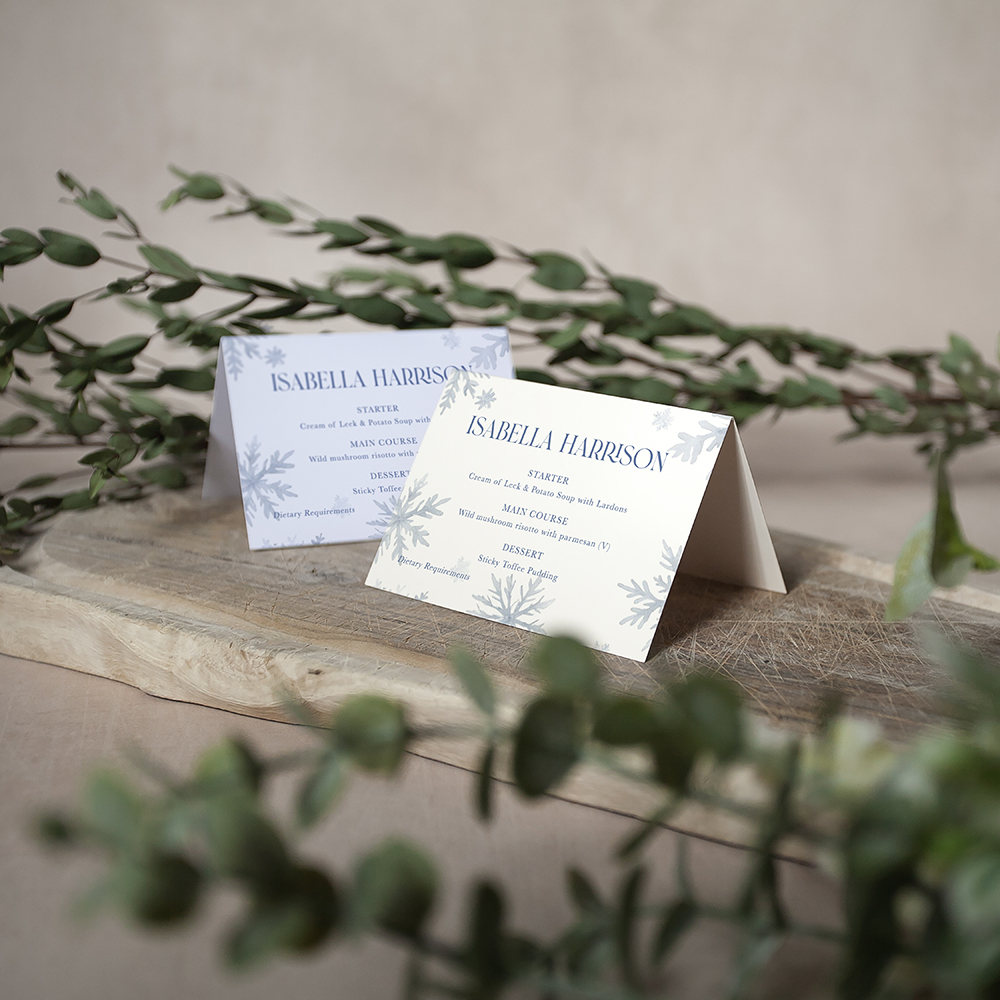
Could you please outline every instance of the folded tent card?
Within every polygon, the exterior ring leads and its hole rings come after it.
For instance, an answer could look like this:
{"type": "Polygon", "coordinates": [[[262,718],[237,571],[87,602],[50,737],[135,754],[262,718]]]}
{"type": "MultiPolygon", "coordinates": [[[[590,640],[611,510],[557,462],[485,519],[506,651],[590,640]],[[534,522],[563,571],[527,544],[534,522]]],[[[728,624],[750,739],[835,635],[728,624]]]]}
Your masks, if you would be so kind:
{"type": "Polygon", "coordinates": [[[242,495],[250,549],[346,542],[380,537],[393,516],[394,504],[450,374],[475,370],[492,372],[498,383],[513,376],[507,331],[503,328],[448,329],[389,332],[222,337],[203,494],[208,499],[242,495]]]}
{"type": "Polygon", "coordinates": [[[370,586],[539,633],[573,633],[592,647],[640,660],[645,659],[677,571],[784,593],[785,586],[734,420],[727,416],[461,371],[455,372],[445,387],[366,580],[370,586]]]}

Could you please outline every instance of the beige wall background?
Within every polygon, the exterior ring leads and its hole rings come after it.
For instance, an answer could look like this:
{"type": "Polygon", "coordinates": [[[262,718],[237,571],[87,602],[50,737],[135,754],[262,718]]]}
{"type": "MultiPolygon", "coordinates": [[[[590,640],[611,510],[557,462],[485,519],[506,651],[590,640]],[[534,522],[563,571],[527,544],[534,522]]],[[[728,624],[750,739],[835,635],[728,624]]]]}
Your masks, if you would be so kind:
{"type": "MultiPolygon", "coordinates": [[[[209,206],[188,203],[161,217],[154,206],[172,184],[166,164],[231,174],[266,196],[293,195],[337,217],[373,212],[429,234],[457,229],[504,238],[521,246],[591,252],[617,271],[649,277],[735,321],[786,323],[852,339],[873,348],[940,345],[955,330],[992,355],[1000,322],[1000,8],[993,0],[580,0],[365,0],[210,0],[155,3],[132,0],[0,0],[0,222],[97,232],[75,208],[58,205],[54,171],[64,168],[138,212],[153,239],[178,247],[198,263],[314,277],[333,261],[250,222],[208,224],[209,206]]],[[[890,557],[929,501],[920,468],[905,445],[864,444],[831,450],[837,419],[793,417],[776,434],[750,428],[748,445],[763,488],[771,521],[857,544],[890,557]],[[866,480],[913,478],[916,491],[902,514],[860,539],[854,505],[813,517],[816,499],[794,493],[805,477],[829,476],[831,464],[866,480]]],[[[94,277],[45,263],[9,273],[0,298],[33,308],[64,294],[67,282],[90,288],[94,277]]],[[[1000,539],[994,512],[1000,466],[995,450],[977,456],[966,478],[989,479],[987,494],[959,493],[959,502],[1000,539]]],[[[133,318],[94,310],[83,326],[127,333],[133,318]]]]}

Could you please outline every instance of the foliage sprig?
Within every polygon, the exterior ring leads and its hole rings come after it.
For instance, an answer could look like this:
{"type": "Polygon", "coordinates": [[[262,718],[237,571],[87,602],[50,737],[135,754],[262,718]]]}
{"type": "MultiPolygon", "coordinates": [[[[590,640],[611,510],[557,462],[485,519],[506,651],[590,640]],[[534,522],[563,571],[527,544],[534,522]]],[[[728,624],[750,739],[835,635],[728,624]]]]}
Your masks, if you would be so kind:
{"type": "Polygon", "coordinates": [[[410,954],[404,996],[491,1000],[505,995],[620,1000],[670,995],[664,968],[694,928],[706,920],[732,924],[740,939],[726,996],[732,1000],[753,995],[779,946],[808,937],[831,943],[839,956],[833,988],[843,998],[992,998],[1000,988],[1000,797],[1000,667],[971,652],[940,646],[952,678],[950,722],[924,732],[906,749],[891,747],[875,728],[829,710],[820,712],[816,731],[803,737],[762,728],[730,681],[701,671],[673,680],[655,700],[605,690],[593,652],[566,637],[542,639],[529,657],[541,690],[508,722],[485,667],[465,650],[453,652],[454,671],[480,713],[481,724],[463,729],[412,725],[404,704],[378,695],[355,695],[322,721],[300,706],[297,719],[311,727],[313,746],[299,754],[266,760],[240,740],[228,739],[205,752],[189,777],[178,777],[134,753],[142,783],[106,769],[91,775],[77,813],[48,815],[40,827],[50,845],[98,850],[108,859],[107,872],[80,903],[85,913],[106,905],[142,927],[177,925],[194,918],[200,901],[217,887],[235,888],[244,905],[223,946],[227,962],[238,969],[372,934],[386,936],[410,954]],[[601,767],[653,791],[663,804],[618,848],[614,889],[576,868],[564,873],[572,915],[566,925],[540,936],[513,927],[502,887],[486,878],[469,885],[465,927],[453,941],[441,937],[433,919],[441,881],[434,858],[411,841],[393,837],[369,849],[345,873],[325,870],[303,855],[297,839],[336,807],[353,772],[394,776],[419,740],[478,737],[483,764],[470,797],[481,819],[489,822],[498,755],[511,762],[507,780],[532,801],[557,791],[584,765],[601,767]],[[652,892],[650,843],[679,808],[688,803],[737,817],[751,832],[741,883],[729,903],[707,902],[697,891],[683,838],[679,838],[672,891],[652,892]],[[842,884],[842,912],[831,927],[801,923],[784,895],[777,857],[791,837],[808,845],[842,884]],[[275,820],[266,792],[271,778],[290,769],[299,775],[292,817],[275,820]]]}
{"type": "Polygon", "coordinates": [[[948,467],[955,454],[1000,437],[1000,369],[985,360],[965,338],[951,334],[946,350],[867,352],[847,342],[788,327],[731,324],[701,306],[682,302],[652,281],[616,274],[603,265],[551,250],[528,251],[461,232],[421,236],[370,214],[347,221],[327,217],[300,204],[261,198],[236,181],[172,168],[182,183],[162,201],[163,210],[189,200],[222,203],[221,218],[252,216],[287,237],[314,240],[320,252],[363,258],[363,265],[336,266],[321,284],[226,272],[190,263],[181,253],[150,241],[130,213],[100,192],[61,172],[58,179],[80,210],[115,227],[103,236],[134,252],[125,260],[85,237],[49,228],[0,230],[0,273],[42,257],[76,269],[111,264],[120,274],[91,291],[29,310],[0,304],[0,394],[15,407],[0,423],[0,447],[93,446],[79,463],[91,470],[89,488],[51,492],[52,478],[35,476],[0,499],[0,531],[9,546],[59,511],[143,496],[152,487],[180,488],[200,469],[207,443],[206,421],[169,403],[168,392],[211,392],[221,337],[274,334],[299,324],[348,317],[366,324],[404,330],[462,325],[507,325],[516,349],[538,345],[550,351],[544,368],[518,369],[521,378],[654,402],[732,414],[737,420],[807,408],[842,409],[853,427],[845,436],[909,436],[926,459],[934,481],[932,515],[912,533],[899,563],[888,617],[900,618],[924,601],[934,585],[953,586],[973,570],[996,570],[1000,562],[966,542],[954,510],[948,467]],[[73,335],[65,323],[77,306],[114,297],[142,317],[150,330],[100,345],[73,335]],[[153,353],[168,345],[194,347],[205,359],[196,367],[164,364],[153,353]],[[45,365],[56,378],[54,395],[25,388],[45,365]]]}

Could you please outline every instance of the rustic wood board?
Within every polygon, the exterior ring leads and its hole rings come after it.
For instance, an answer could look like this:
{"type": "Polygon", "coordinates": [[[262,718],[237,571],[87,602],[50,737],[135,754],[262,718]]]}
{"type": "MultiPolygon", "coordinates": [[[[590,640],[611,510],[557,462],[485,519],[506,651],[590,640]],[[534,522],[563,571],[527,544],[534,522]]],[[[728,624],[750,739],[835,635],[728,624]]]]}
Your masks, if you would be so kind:
{"type": "MultiPolygon", "coordinates": [[[[406,699],[419,719],[459,721],[470,718],[470,709],[446,667],[448,646],[462,642],[490,663],[511,707],[533,689],[523,661],[535,637],[525,632],[363,586],[376,542],[249,552],[238,503],[202,502],[191,492],[62,516],[15,566],[0,569],[0,651],[121,680],[154,694],[267,718],[284,718],[282,697],[290,695],[325,709],[352,691],[379,690],[406,699]]],[[[790,589],[784,596],[679,575],[647,663],[600,653],[611,686],[649,694],[663,680],[702,664],[739,681],[757,710],[773,723],[798,728],[808,725],[822,690],[835,685],[845,694],[854,712],[877,720],[900,737],[933,718],[937,671],[922,657],[914,623],[887,624],[881,620],[892,569],[811,539],[775,532],[776,549],[790,589]]],[[[960,587],[931,601],[916,624],[931,622],[955,637],[1000,656],[1000,596],[960,587]]],[[[649,806],[649,796],[590,773],[567,796],[636,814],[649,806]]],[[[427,755],[468,766],[468,749],[444,743],[422,748],[427,755]]],[[[712,829],[727,839],[742,839],[737,831],[712,829]]]]}

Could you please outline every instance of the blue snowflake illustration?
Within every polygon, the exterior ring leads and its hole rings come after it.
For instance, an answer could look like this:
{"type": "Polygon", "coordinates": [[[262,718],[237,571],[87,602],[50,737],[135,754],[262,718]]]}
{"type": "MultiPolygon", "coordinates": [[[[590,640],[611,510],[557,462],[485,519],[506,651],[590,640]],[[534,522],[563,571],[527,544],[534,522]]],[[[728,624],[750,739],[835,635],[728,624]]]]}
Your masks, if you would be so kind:
{"type": "Polygon", "coordinates": [[[451,498],[439,499],[438,493],[422,499],[421,495],[428,481],[426,474],[387,503],[375,499],[381,515],[376,520],[368,521],[368,525],[382,529],[383,542],[376,553],[375,562],[391,548],[393,560],[398,561],[411,545],[428,545],[427,538],[429,533],[420,522],[444,514],[440,507],[451,498]]]}
{"type": "Polygon", "coordinates": [[[648,627],[656,628],[677,569],[680,560],[681,550],[675,551],[663,540],[660,565],[666,572],[662,575],[655,576],[652,584],[644,579],[640,584],[633,578],[628,584],[620,583],[616,586],[625,591],[628,598],[632,603],[631,611],[618,624],[641,628],[648,627]]]}
{"type": "Polygon", "coordinates": [[[265,359],[267,364],[274,368],[283,363],[285,359],[285,352],[279,348],[275,347],[268,350],[265,355],[265,359]]]}
{"type": "Polygon", "coordinates": [[[482,391],[476,399],[476,405],[478,409],[490,408],[496,399],[496,395],[494,389],[488,389],[483,391],[482,391]]]}
{"type": "Polygon", "coordinates": [[[442,343],[448,348],[452,350],[458,347],[460,342],[457,333],[452,330],[447,330],[442,335],[442,343]]]}
{"type": "Polygon", "coordinates": [[[506,334],[499,334],[483,333],[484,344],[472,348],[473,359],[470,361],[471,367],[496,369],[498,361],[498,352],[500,357],[507,355],[509,348],[509,342],[506,334]]]}
{"type": "Polygon", "coordinates": [[[703,453],[711,452],[721,445],[729,426],[727,422],[723,424],[716,424],[702,419],[698,424],[706,432],[700,435],[693,435],[682,431],[678,433],[679,443],[671,448],[669,452],[670,457],[679,459],[683,462],[695,463],[703,453]]]}
{"type": "Polygon", "coordinates": [[[313,545],[319,545],[325,543],[325,537],[321,532],[311,539],[310,544],[313,545]]]}
{"type": "Polygon", "coordinates": [[[243,458],[239,459],[238,463],[247,524],[251,526],[259,508],[266,519],[272,517],[279,503],[290,497],[297,497],[289,485],[279,480],[270,481],[274,477],[293,468],[294,464],[287,460],[295,453],[291,450],[282,456],[277,449],[268,460],[262,462],[259,442],[255,435],[247,447],[243,458]]]}
{"type": "Polygon", "coordinates": [[[538,633],[543,633],[541,623],[534,619],[540,612],[552,604],[554,600],[544,600],[542,581],[535,576],[526,588],[523,583],[517,586],[515,574],[509,574],[504,582],[496,574],[491,574],[492,586],[487,595],[472,595],[479,606],[473,613],[481,617],[538,633]]]}
{"type": "Polygon", "coordinates": [[[660,431],[669,429],[674,420],[674,414],[672,410],[666,407],[660,408],[654,415],[653,420],[653,426],[655,430],[660,431]]]}
{"type": "Polygon", "coordinates": [[[460,390],[462,396],[471,396],[475,399],[478,382],[478,376],[466,370],[459,370],[452,375],[446,384],[439,401],[439,412],[442,413],[449,409],[459,397],[460,390]]]}
{"type": "Polygon", "coordinates": [[[225,352],[226,368],[229,375],[235,382],[243,372],[245,361],[249,359],[260,359],[260,336],[241,336],[228,338],[226,342],[225,352]]]}

